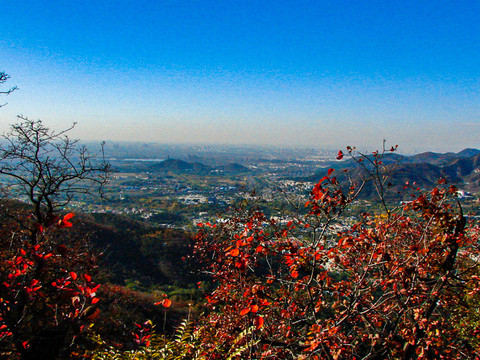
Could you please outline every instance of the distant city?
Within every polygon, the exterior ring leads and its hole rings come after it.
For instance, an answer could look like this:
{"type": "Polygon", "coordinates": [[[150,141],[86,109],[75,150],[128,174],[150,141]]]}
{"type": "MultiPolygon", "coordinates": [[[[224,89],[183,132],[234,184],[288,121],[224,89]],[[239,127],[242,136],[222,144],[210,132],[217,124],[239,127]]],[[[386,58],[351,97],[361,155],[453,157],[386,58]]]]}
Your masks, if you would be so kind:
{"type": "MultiPolygon", "coordinates": [[[[359,180],[358,165],[351,159],[336,161],[338,151],[307,148],[287,148],[244,146],[169,145],[138,143],[106,143],[105,155],[114,170],[104,200],[78,199],[71,204],[83,212],[125,214],[168,228],[179,228],[187,230],[195,226],[197,222],[213,221],[230,207],[242,199],[252,197],[260,201],[264,211],[274,216],[282,217],[286,201],[285,193],[299,202],[305,201],[311,189],[325,174],[328,168],[336,168],[338,179],[346,184],[353,178],[359,180]],[[351,178],[346,177],[343,170],[348,170],[351,178]]],[[[384,160],[387,165],[398,164],[391,178],[390,201],[397,203],[402,201],[401,191],[408,180],[414,181],[424,188],[432,187],[440,178],[446,178],[459,187],[459,197],[468,202],[477,199],[480,193],[480,150],[466,149],[458,153],[424,153],[411,156],[404,156],[387,152],[384,160]]],[[[357,204],[357,210],[375,208],[376,196],[371,185],[367,184],[357,204]]]]}

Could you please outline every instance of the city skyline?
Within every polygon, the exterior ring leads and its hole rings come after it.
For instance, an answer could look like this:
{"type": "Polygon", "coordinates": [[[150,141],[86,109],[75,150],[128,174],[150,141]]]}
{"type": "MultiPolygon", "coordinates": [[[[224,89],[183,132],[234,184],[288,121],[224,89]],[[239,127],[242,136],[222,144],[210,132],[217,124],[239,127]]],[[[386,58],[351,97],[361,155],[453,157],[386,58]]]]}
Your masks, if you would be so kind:
{"type": "Polygon", "coordinates": [[[336,2],[304,1],[296,3],[284,1],[173,1],[59,2],[40,3],[32,1],[16,2],[6,0],[0,45],[1,69],[12,77],[2,88],[17,85],[19,90],[1,100],[9,104],[0,110],[0,130],[5,131],[17,114],[44,121],[49,127],[61,129],[76,121],[75,136],[85,140],[137,141],[171,143],[245,144],[328,147],[352,145],[377,148],[385,138],[405,151],[458,151],[467,147],[480,147],[480,25],[477,20],[480,4],[474,1],[423,3],[411,1],[340,1],[336,2]]]}

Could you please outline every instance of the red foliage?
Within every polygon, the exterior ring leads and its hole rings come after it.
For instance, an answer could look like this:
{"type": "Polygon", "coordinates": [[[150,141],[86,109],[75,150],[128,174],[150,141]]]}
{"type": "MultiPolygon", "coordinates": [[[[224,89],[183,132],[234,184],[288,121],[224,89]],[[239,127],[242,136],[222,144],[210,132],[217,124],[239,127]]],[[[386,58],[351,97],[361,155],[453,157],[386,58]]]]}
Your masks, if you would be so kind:
{"type": "Polygon", "coordinates": [[[161,305],[166,308],[170,307],[172,303],[168,298],[166,298],[161,301],[154,303],[154,305],[161,305]]]}
{"type": "Polygon", "coordinates": [[[68,227],[72,227],[73,224],[70,222],[68,221],[75,215],[72,213],[68,213],[60,220],[59,221],[57,226],[60,228],[68,227]]]}
{"type": "MultiPolygon", "coordinates": [[[[98,315],[98,310],[95,305],[98,301],[96,294],[99,287],[86,272],[95,271],[95,259],[89,252],[87,248],[83,248],[80,241],[69,241],[67,234],[57,233],[56,226],[42,227],[42,233],[35,232],[36,241],[32,242],[31,234],[17,227],[16,223],[4,221],[1,229],[0,256],[0,342],[2,349],[11,358],[34,359],[65,357],[69,355],[74,348],[75,340],[98,315]]],[[[62,221],[68,221],[74,214],[67,214],[62,221]]]]}
{"type": "Polygon", "coordinates": [[[146,347],[150,346],[150,341],[153,324],[150,320],[149,320],[141,324],[135,324],[136,328],[134,332],[131,333],[134,337],[134,341],[137,346],[146,346],[146,347]]]}
{"type": "MultiPolygon", "coordinates": [[[[356,224],[341,223],[339,216],[355,195],[354,185],[345,195],[330,172],[315,185],[306,206],[309,213],[304,216],[298,215],[286,224],[279,223],[256,210],[237,209],[231,217],[217,226],[201,226],[197,236],[196,252],[207,264],[217,287],[207,298],[208,311],[197,329],[201,335],[204,352],[212,359],[221,358],[242,331],[254,327],[243,340],[248,346],[242,358],[392,359],[443,358],[473,358],[480,350],[480,329],[476,328],[461,336],[453,319],[465,319],[470,313],[466,299],[480,293],[477,261],[479,229],[471,224],[467,224],[460,208],[455,209],[455,188],[437,188],[425,193],[419,193],[408,205],[388,211],[382,216],[363,215],[356,224]],[[334,224],[343,226],[341,231],[335,230],[334,224]]],[[[376,158],[371,162],[380,167],[381,161],[376,158]]]]}

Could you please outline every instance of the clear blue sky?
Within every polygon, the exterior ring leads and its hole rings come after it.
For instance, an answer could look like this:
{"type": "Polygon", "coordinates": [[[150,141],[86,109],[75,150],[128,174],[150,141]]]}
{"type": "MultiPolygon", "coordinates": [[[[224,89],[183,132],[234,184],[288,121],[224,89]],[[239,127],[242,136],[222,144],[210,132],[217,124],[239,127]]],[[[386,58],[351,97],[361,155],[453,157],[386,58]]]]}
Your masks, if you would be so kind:
{"type": "Polygon", "coordinates": [[[198,0],[118,1],[19,1],[3,0],[0,42],[0,69],[12,75],[9,84],[21,88],[6,99],[8,106],[0,109],[0,130],[4,130],[19,114],[41,119],[55,129],[73,121],[79,122],[75,135],[83,139],[128,140],[180,143],[236,143],[324,146],[358,145],[372,148],[380,145],[383,138],[400,145],[404,151],[423,150],[447,151],[480,146],[480,1],[279,1],[204,1],[198,0]]]}

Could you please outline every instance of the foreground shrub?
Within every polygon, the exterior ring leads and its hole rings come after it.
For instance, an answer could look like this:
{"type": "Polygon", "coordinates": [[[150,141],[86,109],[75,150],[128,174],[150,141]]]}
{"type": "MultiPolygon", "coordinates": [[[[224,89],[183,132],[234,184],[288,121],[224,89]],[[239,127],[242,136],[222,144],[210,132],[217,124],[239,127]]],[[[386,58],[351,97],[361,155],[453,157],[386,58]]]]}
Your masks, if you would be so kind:
{"type": "MultiPolygon", "coordinates": [[[[314,187],[306,204],[308,215],[291,215],[288,221],[280,222],[255,209],[241,208],[234,210],[229,218],[217,224],[203,224],[197,238],[196,252],[206,263],[218,287],[206,297],[208,310],[197,328],[204,356],[213,359],[224,359],[233,341],[247,329],[254,328],[242,341],[245,348],[239,358],[385,359],[473,358],[479,351],[480,329],[478,322],[471,322],[477,303],[471,301],[479,297],[480,281],[477,261],[479,229],[474,223],[467,223],[460,206],[456,201],[456,188],[442,185],[430,191],[422,191],[407,186],[406,190],[413,193],[412,202],[392,209],[383,201],[385,212],[376,216],[364,213],[356,223],[342,221],[343,211],[356,196],[358,185],[352,184],[344,191],[333,176],[333,169],[314,187]],[[457,325],[463,321],[471,324],[460,330],[457,325]]],[[[377,181],[385,182],[381,170],[381,154],[374,153],[371,160],[377,181]]]]}
{"type": "Polygon", "coordinates": [[[0,344],[2,355],[12,359],[16,358],[29,359],[50,359],[67,357],[74,351],[79,340],[98,315],[96,292],[100,286],[93,281],[92,276],[96,271],[95,258],[84,244],[78,241],[71,242],[67,234],[57,229],[68,223],[73,214],[69,214],[59,219],[55,226],[48,228],[37,234],[35,243],[31,242],[30,233],[26,232],[15,222],[3,221],[0,233],[0,344]]]}

